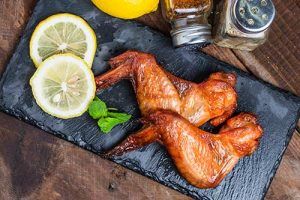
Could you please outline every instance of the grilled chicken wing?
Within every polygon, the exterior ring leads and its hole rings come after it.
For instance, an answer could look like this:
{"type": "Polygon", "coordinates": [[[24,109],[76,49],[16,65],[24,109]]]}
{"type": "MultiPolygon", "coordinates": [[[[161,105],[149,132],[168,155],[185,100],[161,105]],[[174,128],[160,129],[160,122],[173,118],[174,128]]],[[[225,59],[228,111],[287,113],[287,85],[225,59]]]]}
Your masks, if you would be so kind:
{"type": "Polygon", "coordinates": [[[140,109],[143,116],[158,109],[167,109],[178,113],[197,126],[199,126],[211,119],[214,119],[210,122],[214,125],[218,125],[225,121],[235,110],[237,102],[237,95],[234,89],[236,82],[236,78],[235,74],[219,72],[213,74],[205,81],[199,84],[188,81],[178,78],[162,69],[157,63],[153,55],[135,51],[128,51],[110,60],[110,64],[113,69],[106,73],[95,78],[97,89],[100,90],[106,88],[123,79],[130,79],[133,83],[140,109]]]}
{"type": "MultiPolygon", "coordinates": [[[[195,125],[199,126],[212,119],[211,124],[217,126],[226,120],[235,111],[237,103],[237,95],[234,89],[236,82],[236,76],[231,73],[226,73],[220,72],[214,73],[205,81],[198,84],[181,79],[167,72],[160,67],[152,55],[135,51],[128,51],[110,60],[112,70],[95,78],[97,89],[100,90],[108,87],[123,79],[130,79],[133,84],[140,109],[143,116],[147,116],[150,113],[159,109],[164,109],[173,111],[181,115],[195,125]]],[[[135,149],[148,144],[157,139],[155,130],[150,126],[140,131],[133,139],[130,135],[118,148],[119,153],[135,149]]]]}
{"type": "MultiPolygon", "coordinates": [[[[259,139],[262,135],[263,132],[261,127],[257,124],[257,120],[252,114],[242,113],[237,116],[232,118],[227,121],[218,134],[212,134],[201,130],[179,115],[171,111],[156,111],[155,113],[148,115],[147,120],[153,128],[154,126],[160,142],[164,145],[174,162],[181,175],[189,182],[193,185],[199,188],[209,188],[216,187],[233,168],[240,158],[251,154],[257,148],[259,139]]],[[[118,152],[113,150],[107,156],[111,156],[118,152]]],[[[148,138],[148,135],[143,136],[148,138]]]]}

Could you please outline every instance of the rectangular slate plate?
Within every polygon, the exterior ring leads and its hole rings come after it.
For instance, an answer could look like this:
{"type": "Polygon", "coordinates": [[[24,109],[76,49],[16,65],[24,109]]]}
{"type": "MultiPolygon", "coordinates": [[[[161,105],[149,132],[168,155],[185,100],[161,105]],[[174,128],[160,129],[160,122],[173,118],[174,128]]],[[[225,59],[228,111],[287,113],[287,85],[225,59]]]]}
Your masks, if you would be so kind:
{"type": "Polygon", "coordinates": [[[29,84],[29,80],[36,69],[29,57],[29,41],[31,34],[38,22],[50,15],[61,12],[69,12],[82,16],[96,31],[98,39],[98,49],[93,68],[96,75],[108,70],[107,59],[119,54],[127,49],[136,49],[154,54],[162,65],[174,74],[189,80],[199,82],[206,78],[210,73],[217,71],[234,71],[238,76],[237,92],[239,97],[238,112],[243,111],[252,112],[258,115],[260,123],[263,127],[265,132],[259,148],[252,156],[242,159],[234,169],[217,188],[204,190],[193,187],[180,177],[165,150],[159,145],[155,143],[141,149],[113,159],[113,161],[190,196],[199,199],[260,199],[264,197],[294,130],[297,121],[299,117],[300,99],[287,92],[278,89],[225,63],[219,61],[196,50],[172,48],[170,39],[147,27],[132,21],[125,21],[113,18],[99,11],[87,0],[53,0],[49,1],[39,1],[28,24],[20,43],[7,67],[0,83],[0,105],[3,110],[52,134],[72,142],[81,147],[97,153],[109,148],[121,141],[129,134],[138,129],[140,125],[137,121],[140,115],[133,89],[129,81],[122,81],[111,88],[100,93],[99,97],[112,106],[133,115],[133,119],[125,125],[116,127],[109,135],[100,134],[95,122],[86,114],[78,118],[67,120],[57,119],[46,114],[38,107],[33,98],[29,84]]]}

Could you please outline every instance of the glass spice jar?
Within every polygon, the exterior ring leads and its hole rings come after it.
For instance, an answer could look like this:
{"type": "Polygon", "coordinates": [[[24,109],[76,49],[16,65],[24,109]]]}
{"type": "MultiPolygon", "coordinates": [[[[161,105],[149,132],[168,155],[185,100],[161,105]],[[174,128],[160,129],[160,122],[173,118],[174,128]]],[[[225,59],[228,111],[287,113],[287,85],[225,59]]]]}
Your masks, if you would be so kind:
{"type": "Polygon", "coordinates": [[[275,16],[275,8],[273,2],[270,0],[222,0],[217,6],[216,8],[213,33],[214,43],[219,46],[242,50],[252,51],[253,50],[260,45],[264,43],[267,39],[269,27],[271,24],[275,16]]]}
{"type": "Polygon", "coordinates": [[[171,23],[172,28],[171,33],[174,47],[182,46],[190,44],[196,44],[200,43],[204,44],[211,43],[211,25],[209,24],[207,19],[210,14],[212,7],[212,0],[162,0],[162,9],[163,15],[166,20],[171,23]]]}

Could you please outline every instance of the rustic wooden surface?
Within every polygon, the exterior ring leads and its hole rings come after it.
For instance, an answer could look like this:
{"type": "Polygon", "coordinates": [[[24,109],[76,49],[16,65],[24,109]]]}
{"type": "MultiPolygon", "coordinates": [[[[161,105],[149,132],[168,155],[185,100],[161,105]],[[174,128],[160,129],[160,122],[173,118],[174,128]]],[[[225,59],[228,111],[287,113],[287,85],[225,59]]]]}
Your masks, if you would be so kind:
{"type": "MultiPolygon", "coordinates": [[[[5,114],[0,112],[0,199],[108,199],[190,199],[190,198],[139,175],[66,142],[5,114]]],[[[277,10],[277,16],[272,28],[268,42],[253,52],[245,52],[220,48],[212,45],[204,49],[203,51],[253,74],[271,83],[300,95],[300,37],[300,27],[298,23],[300,16],[300,2],[296,0],[274,0],[277,10]]],[[[0,0],[0,73],[2,73],[17,43],[34,5],[36,0],[0,0]]],[[[300,199],[300,133],[296,131],[284,156],[283,160],[267,194],[266,199],[300,199]]],[[[162,21],[159,12],[155,12],[138,20],[164,32],[168,34],[168,25],[162,21]]]]}

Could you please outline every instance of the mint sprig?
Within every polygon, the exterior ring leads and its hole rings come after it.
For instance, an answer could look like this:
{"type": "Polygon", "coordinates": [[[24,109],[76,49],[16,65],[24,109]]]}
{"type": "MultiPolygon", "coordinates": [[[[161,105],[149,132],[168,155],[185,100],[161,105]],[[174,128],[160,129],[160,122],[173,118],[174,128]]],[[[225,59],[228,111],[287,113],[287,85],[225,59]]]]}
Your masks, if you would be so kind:
{"type": "Polygon", "coordinates": [[[123,123],[127,122],[131,117],[131,115],[125,113],[111,112],[112,111],[117,111],[117,109],[113,108],[107,108],[106,103],[101,100],[97,97],[93,100],[89,106],[88,112],[90,116],[94,119],[98,120],[97,124],[100,129],[103,133],[108,133],[116,126],[123,123]]]}

